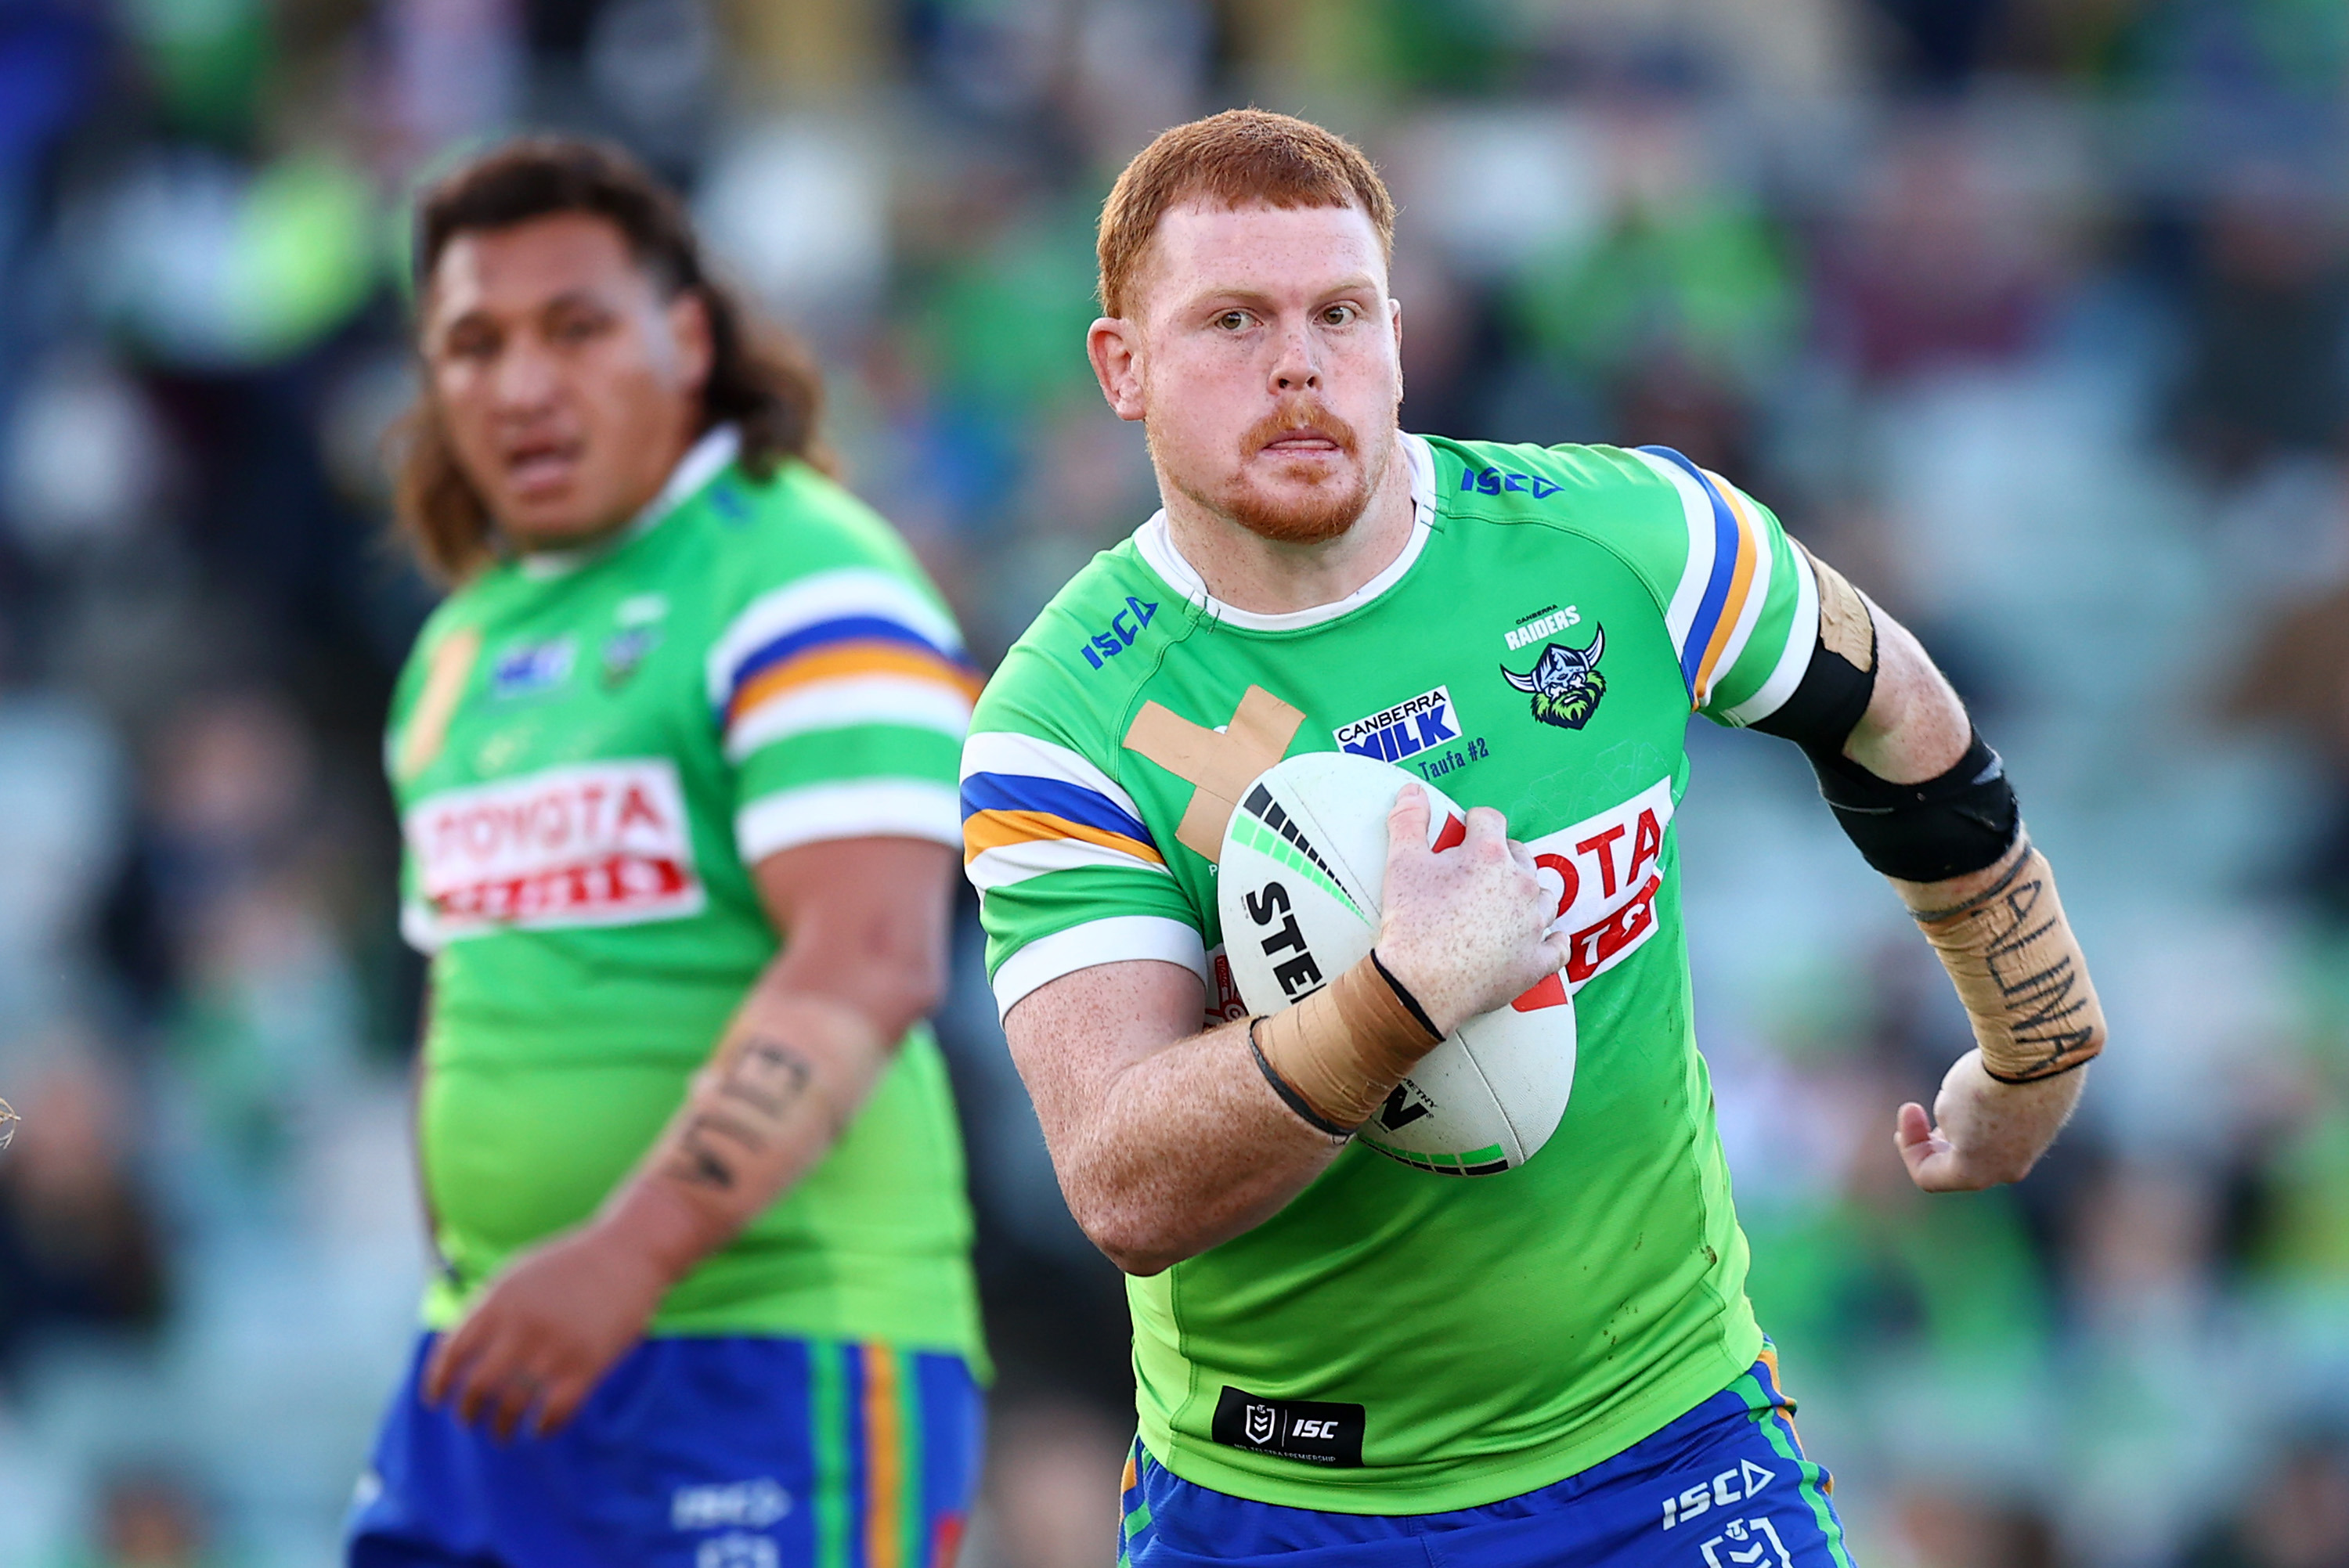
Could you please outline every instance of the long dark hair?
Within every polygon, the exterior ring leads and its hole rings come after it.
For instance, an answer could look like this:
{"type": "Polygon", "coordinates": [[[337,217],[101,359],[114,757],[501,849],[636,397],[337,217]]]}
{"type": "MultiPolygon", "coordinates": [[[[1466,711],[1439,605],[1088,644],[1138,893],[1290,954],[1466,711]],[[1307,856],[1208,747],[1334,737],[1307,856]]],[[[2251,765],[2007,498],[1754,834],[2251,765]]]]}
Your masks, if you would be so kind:
{"type": "MultiPolygon", "coordinates": [[[[571,138],[533,137],[510,141],[458,168],[427,190],[417,203],[415,263],[418,298],[423,298],[440,254],[457,235],[560,213],[585,212],[605,219],[620,232],[635,257],[670,297],[688,291],[701,298],[709,320],[713,356],[701,399],[705,428],[730,421],[740,429],[740,464],[754,478],[764,479],[785,459],[801,459],[830,471],[831,458],[815,433],[823,390],[812,358],[795,338],[745,307],[731,291],[709,276],[690,219],[676,193],[630,155],[609,144],[571,138]]],[[[396,429],[396,530],[429,575],[444,583],[460,583],[495,557],[492,519],[450,449],[428,377],[396,429]]]]}

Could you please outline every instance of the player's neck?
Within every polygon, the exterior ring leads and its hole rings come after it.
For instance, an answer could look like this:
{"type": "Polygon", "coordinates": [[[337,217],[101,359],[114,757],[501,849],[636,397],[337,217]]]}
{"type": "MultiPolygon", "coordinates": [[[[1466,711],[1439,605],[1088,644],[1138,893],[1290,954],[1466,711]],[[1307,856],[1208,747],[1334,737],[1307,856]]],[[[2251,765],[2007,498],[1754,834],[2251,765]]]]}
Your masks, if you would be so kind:
{"type": "Polygon", "coordinates": [[[1170,542],[1216,601],[1253,614],[1278,614],[1310,609],[1344,600],[1393,563],[1409,543],[1415,519],[1411,461],[1398,432],[1395,447],[1359,519],[1340,536],[1313,545],[1277,542],[1216,512],[1171,486],[1164,487],[1170,542]]]}

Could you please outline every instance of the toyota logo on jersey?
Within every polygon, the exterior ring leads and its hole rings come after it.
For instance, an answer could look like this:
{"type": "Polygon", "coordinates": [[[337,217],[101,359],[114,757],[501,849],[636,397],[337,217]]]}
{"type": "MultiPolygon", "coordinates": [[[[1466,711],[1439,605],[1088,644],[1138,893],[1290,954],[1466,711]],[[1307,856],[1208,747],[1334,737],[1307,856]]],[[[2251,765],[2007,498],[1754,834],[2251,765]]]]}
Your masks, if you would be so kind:
{"type": "Polygon", "coordinates": [[[681,788],[672,761],[657,758],[579,764],[430,796],[408,811],[403,825],[419,881],[407,916],[411,934],[429,946],[499,929],[632,923],[691,915],[703,908],[704,892],[694,865],[681,788]]]}
{"type": "Polygon", "coordinates": [[[1552,928],[1569,932],[1572,943],[1566,968],[1512,1003],[1520,1012],[1557,1003],[1566,993],[1616,965],[1648,940],[1657,929],[1654,903],[1661,885],[1661,856],[1674,809],[1670,779],[1663,779],[1626,801],[1528,842],[1537,866],[1557,874],[1562,883],[1552,928]]]}

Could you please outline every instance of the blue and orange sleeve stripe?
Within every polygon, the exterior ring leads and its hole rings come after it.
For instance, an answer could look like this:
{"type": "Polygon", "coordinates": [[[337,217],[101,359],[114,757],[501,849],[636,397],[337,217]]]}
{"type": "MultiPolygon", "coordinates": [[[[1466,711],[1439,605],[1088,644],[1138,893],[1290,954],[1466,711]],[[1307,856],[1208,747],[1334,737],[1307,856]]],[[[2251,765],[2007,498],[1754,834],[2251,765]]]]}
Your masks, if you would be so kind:
{"type": "Polygon", "coordinates": [[[901,623],[882,616],[848,615],[818,622],[779,635],[745,655],[734,669],[720,717],[730,726],[767,700],[789,690],[823,680],[868,675],[890,675],[934,682],[974,701],[983,683],[978,672],[964,657],[941,648],[901,623]]]}
{"type": "Polygon", "coordinates": [[[1164,859],[1145,824],[1102,794],[1074,783],[1029,775],[983,772],[968,775],[960,785],[967,864],[989,849],[1024,842],[1063,840],[1091,843],[1160,866],[1164,859]]]}
{"type": "Polygon", "coordinates": [[[1682,676],[1693,704],[1701,705],[1721,670],[1721,664],[1754,588],[1765,543],[1760,525],[1742,499],[1715,482],[1713,475],[1669,447],[1649,446],[1640,450],[1674,464],[1700,486],[1710,503],[1714,529],[1712,567],[1693,622],[1680,651],[1682,676]]]}

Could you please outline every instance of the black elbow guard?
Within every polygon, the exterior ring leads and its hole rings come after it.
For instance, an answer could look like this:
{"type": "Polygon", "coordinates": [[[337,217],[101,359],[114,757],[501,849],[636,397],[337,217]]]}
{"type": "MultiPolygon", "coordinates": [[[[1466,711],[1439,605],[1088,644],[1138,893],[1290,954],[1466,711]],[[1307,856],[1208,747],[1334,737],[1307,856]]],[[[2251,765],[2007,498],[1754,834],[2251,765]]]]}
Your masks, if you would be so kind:
{"type": "Polygon", "coordinates": [[[2020,829],[2019,808],[2001,758],[1975,732],[1959,762],[1938,778],[1910,785],[1887,782],[1840,754],[1806,748],[1825,797],[1847,833],[1870,866],[1886,876],[1914,882],[1933,882],[1979,871],[1995,863],[2015,843],[2020,829]]]}
{"type": "Polygon", "coordinates": [[[1886,782],[1845,756],[1842,748],[1873,700],[1877,660],[1872,616],[1865,599],[1832,569],[1810,557],[1819,590],[1821,636],[1801,682],[1777,709],[1751,727],[1801,745],[1818,776],[1822,794],[1868,864],[1882,874],[1908,882],[1932,882],[1993,865],[2013,845],[2019,830],[2019,810],[2001,758],[1975,732],[1959,762],[1937,779],[1907,785],[1886,782]]]}

